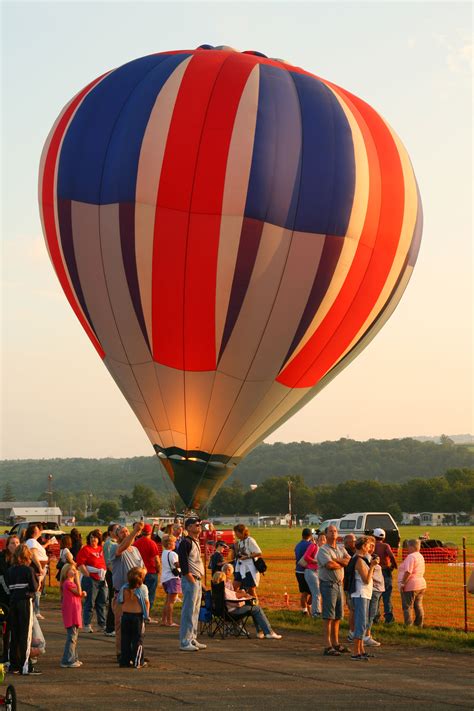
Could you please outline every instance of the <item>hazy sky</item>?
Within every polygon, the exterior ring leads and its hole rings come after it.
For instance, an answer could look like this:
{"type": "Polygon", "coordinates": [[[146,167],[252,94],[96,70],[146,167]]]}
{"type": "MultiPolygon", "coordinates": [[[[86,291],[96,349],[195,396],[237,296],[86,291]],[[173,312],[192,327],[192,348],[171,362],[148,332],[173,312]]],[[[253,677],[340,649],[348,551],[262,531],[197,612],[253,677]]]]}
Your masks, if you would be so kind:
{"type": "Polygon", "coordinates": [[[134,456],[152,453],[151,445],[78,323],[58,284],[44,246],[37,205],[37,169],[43,143],[60,109],[80,88],[105,71],[137,57],[164,50],[194,48],[203,43],[230,45],[240,50],[256,49],[270,56],[281,57],[338,84],[365,99],[386,118],[407,146],[420,187],[425,221],[421,250],[413,277],[393,317],[366,350],[315,399],[266,441],[387,438],[413,435],[472,432],[472,281],[471,150],[472,12],[471,3],[395,2],[250,2],[169,2],[2,2],[2,342],[1,383],[2,391],[1,458],[134,456]]]}

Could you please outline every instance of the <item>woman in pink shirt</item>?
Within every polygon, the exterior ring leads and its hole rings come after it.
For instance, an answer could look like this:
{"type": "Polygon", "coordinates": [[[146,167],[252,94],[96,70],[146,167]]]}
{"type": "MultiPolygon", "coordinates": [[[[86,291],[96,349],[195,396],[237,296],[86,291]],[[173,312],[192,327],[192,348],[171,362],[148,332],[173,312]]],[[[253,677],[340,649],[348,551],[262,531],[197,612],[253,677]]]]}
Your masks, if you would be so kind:
{"type": "Polygon", "coordinates": [[[318,573],[318,564],[316,559],[319,548],[319,545],[324,545],[326,542],[326,538],[324,534],[320,534],[317,539],[317,543],[313,538],[313,542],[308,547],[303,557],[307,564],[307,565],[304,571],[304,578],[311,592],[311,614],[313,618],[317,618],[321,617],[321,603],[318,573]]]}
{"type": "Polygon", "coordinates": [[[398,569],[398,583],[401,595],[404,618],[405,625],[409,626],[413,624],[413,610],[414,612],[414,624],[422,628],[424,619],[423,598],[426,587],[426,582],[424,577],[425,569],[425,561],[420,552],[421,541],[413,539],[407,542],[408,550],[408,555],[398,569]]]}

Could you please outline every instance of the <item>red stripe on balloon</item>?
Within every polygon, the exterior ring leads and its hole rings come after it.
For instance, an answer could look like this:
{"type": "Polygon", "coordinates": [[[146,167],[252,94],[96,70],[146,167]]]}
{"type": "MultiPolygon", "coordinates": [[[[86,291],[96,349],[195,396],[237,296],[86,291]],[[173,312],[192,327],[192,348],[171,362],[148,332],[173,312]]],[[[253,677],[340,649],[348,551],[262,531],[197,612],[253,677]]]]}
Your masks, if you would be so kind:
{"type": "MultiPolygon", "coordinates": [[[[226,114],[230,107],[217,105],[213,93],[226,94],[219,75],[225,62],[229,60],[229,54],[221,52],[201,52],[194,55],[184,74],[176,101],[168,135],[158,191],[154,231],[153,272],[153,354],[156,361],[182,370],[185,366],[184,345],[186,340],[186,370],[211,370],[215,368],[214,307],[217,251],[225,166],[235,114],[241,91],[234,96],[238,86],[245,81],[242,75],[226,96],[226,101],[232,101],[235,106],[230,117],[226,114]],[[210,210],[211,214],[195,216],[190,220],[191,211],[202,212],[210,210]],[[217,195],[213,198],[205,194],[205,180],[210,194],[217,187],[217,195]],[[216,135],[216,125],[220,121],[222,134],[216,135]],[[213,140],[216,147],[212,156],[213,140]]],[[[254,63],[250,62],[240,73],[248,75],[254,63]]]]}
{"type": "Polygon", "coordinates": [[[348,103],[362,131],[368,152],[370,189],[368,210],[363,230],[351,268],[332,307],[308,342],[292,362],[282,371],[276,380],[289,387],[313,387],[338,360],[351,343],[369,315],[378,298],[390,271],[398,246],[404,211],[404,197],[405,193],[402,167],[396,145],[387,126],[378,114],[363,101],[337,87],[348,103]]]}
{"type": "Polygon", "coordinates": [[[70,285],[62,258],[59,246],[59,236],[56,228],[55,211],[55,173],[62,140],[71,119],[78,106],[94,86],[98,84],[105,75],[99,77],[89,84],[76,96],[68,107],[59,121],[52,137],[45,161],[41,190],[41,195],[45,232],[53,265],[64,292],[73,310],[101,358],[106,356],[88,321],[84,317],[75,294],[70,285]]]}
{"type": "Polygon", "coordinates": [[[237,109],[249,75],[256,63],[255,58],[249,57],[242,61],[242,57],[231,55],[222,66],[213,89],[206,116],[202,134],[194,179],[187,247],[185,304],[184,309],[185,351],[184,364],[185,370],[214,370],[216,366],[215,333],[215,309],[217,266],[223,196],[228,155],[237,109]]]}

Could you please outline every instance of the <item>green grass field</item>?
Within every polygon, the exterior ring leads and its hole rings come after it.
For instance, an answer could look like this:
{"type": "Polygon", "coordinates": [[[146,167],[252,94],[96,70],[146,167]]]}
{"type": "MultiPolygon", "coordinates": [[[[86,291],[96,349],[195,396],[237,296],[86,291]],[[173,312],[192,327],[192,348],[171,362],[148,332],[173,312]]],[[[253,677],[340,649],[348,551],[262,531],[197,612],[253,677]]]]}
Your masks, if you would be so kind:
{"type": "MultiPolygon", "coordinates": [[[[400,532],[401,540],[415,538],[428,532],[431,538],[435,538],[447,542],[449,541],[461,546],[463,537],[466,537],[466,544],[469,548],[474,546],[474,526],[446,527],[434,527],[400,526],[400,532]]],[[[255,537],[263,551],[291,549],[301,537],[301,529],[292,529],[280,528],[276,529],[264,528],[252,528],[251,535],[255,537]]]]}
{"type": "MultiPolygon", "coordinates": [[[[432,527],[410,526],[399,526],[400,530],[401,540],[415,538],[428,532],[431,538],[435,538],[447,542],[452,542],[461,547],[463,537],[466,537],[466,545],[469,547],[474,547],[474,526],[456,526],[432,527]]],[[[301,528],[286,529],[288,528],[283,528],[251,528],[251,535],[255,537],[263,551],[286,550],[291,550],[301,537],[301,528]]],[[[78,527],[84,538],[91,529],[95,528],[92,526],[80,526],[78,527]]],[[[106,530],[106,526],[100,526],[101,530],[106,530]]],[[[62,530],[70,530],[67,527],[62,530]]]]}

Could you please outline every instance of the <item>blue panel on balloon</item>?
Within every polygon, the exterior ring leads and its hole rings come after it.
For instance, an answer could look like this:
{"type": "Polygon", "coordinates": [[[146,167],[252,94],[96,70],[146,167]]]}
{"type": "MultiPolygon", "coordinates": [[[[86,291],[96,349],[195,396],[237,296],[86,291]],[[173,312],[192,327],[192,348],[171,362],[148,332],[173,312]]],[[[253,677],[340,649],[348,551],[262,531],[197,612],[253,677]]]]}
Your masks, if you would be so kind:
{"type": "Polygon", "coordinates": [[[349,124],[342,109],[331,91],[321,82],[313,78],[302,74],[292,73],[299,97],[301,109],[303,150],[298,205],[294,230],[324,234],[345,235],[352,207],[355,182],[355,163],[352,136],[349,124]]]}
{"type": "Polygon", "coordinates": [[[162,88],[175,69],[188,55],[181,54],[165,56],[160,64],[147,74],[143,80],[139,83],[120,114],[113,131],[105,161],[101,190],[101,204],[134,201],[136,192],[136,182],[140,152],[143,138],[149,118],[157,97],[162,88]]]}
{"type": "MultiPolygon", "coordinates": [[[[118,119],[139,84],[159,65],[169,59],[169,55],[151,55],[131,62],[117,69],[99,83],[85,98],[71,122],[64,139],[58,170],[58,197],[96,204],[100,204],[102,187],[103,169],[112,134],[118,119]]],[[[152,110],[149,105],[141,107],[144,112],[152,110]]],[[[137,118],[137,126],[143,119],[143,112],[141,118],[137,118]]]]}

